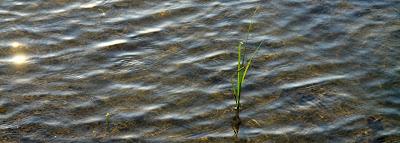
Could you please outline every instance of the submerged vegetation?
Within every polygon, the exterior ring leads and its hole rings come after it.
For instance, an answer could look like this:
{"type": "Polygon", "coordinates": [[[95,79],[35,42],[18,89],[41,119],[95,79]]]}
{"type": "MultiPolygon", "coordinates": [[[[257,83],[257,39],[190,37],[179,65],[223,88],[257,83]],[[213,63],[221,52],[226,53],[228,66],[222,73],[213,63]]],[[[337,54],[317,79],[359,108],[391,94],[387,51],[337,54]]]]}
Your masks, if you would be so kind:
{"type": "MultiPolygon", "coordinates": [[[[240,104],[240,98],[242,90],[242,85],[244,84],[246,76],[256,54],[262,44],[262,42],[260,43],[254,52],[250,57],[251,58],[246,59],[246,44],[249,38],[252,27],[253,21],[251,21],[248,27],[246,39],[239,42],[239,43],[237,47],[238,53],[237,65],[237,69],[231,79],[232,89],[232,93],[234,97],[236,104],[236,109],[239,110],[241,105],[240,104]],[[235,76],[236,78],[236,83],[234,80],[235,76]]],[[[252,19],[256,13],[258,9],[257,7],[252,15],[252,19]]]]}

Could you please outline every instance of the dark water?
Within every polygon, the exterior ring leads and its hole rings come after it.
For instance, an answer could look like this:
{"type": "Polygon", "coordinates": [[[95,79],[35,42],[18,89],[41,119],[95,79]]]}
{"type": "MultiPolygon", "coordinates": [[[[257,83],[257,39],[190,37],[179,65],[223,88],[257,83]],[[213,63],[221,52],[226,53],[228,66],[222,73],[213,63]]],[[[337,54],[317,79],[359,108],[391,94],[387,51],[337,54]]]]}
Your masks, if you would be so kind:
{"type": "Polygon", "coordinates": [[[218,0],[24,0],[0,0],[0,142],[278,142],[358,142],[400,142],[400,0],[244,0],[238,1],[218,0]],[[236,68],[236,45],[246,37],[247,26],[251,21],[251,14],[256,8],[260,8],[253,18],[254,26],[248,42],[248,50],[252,51],[260,42],[264,41],[244,86],[242,97],[243,110],[239,113],[241,122],[238,137],[234,137],[231,125],[235,120],[234,101],[230,91],[230,79],[236,68]]]}

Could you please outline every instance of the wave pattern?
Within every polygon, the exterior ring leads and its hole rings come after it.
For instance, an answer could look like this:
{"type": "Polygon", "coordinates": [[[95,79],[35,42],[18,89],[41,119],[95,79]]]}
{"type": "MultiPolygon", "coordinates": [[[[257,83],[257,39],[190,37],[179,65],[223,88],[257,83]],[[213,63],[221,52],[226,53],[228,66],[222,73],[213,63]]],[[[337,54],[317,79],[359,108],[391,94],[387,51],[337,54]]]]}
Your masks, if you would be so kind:
{"type": "Polygon", "coordinates": [[[314,1],[309,0],[295,1],[288,0],[276,1],[249,0],[245,1],[171,0],[86,0],[78,1],[58,0],[54,1],[38,0],[29,1],[17,0],[2,0],[0,7],[0,142],[116,142],[129,141],[162,142],[229,142],[233,141],[258,142],[395,142],[400,141],[400,97],[400,46],[400,2],[393,0],[370,1],[348,0],[314,1]],[[246,27],[252,20],[251,14],[256,8],[260,9],[254,16],[254,28],[248,40],[248,49],[253,51],[260,41],[264,43],[256,57],[253,68],[244,87],[242,103],[244,108],[240,115],[242,122],[239,138],[234,138],[230,125],[233,115],[234,102],[230,93],[230,78],[236,67],[236,44],[246,37],[246,27]]]}

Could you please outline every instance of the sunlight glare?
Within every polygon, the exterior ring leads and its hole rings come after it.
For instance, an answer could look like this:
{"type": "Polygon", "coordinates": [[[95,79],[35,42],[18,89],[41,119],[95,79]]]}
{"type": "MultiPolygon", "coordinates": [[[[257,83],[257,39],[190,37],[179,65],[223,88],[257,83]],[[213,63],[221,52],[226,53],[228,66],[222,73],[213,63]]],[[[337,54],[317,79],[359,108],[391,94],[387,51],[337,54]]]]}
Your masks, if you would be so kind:
{"type": "Polygon", "coordinates": [[[20,65],[26,63],[28,59],[28,57],[24,55],[20,54],[19,55],[15,55],[11,60],[11,62],[13,62],[15,64],[20,65]]]}
{"type": "Polygon", "coordinates": [[[10,46],[14,48],[22,47],[24,45],[18,42],[13,42],[9,44],[11,45],[10,46]]]}

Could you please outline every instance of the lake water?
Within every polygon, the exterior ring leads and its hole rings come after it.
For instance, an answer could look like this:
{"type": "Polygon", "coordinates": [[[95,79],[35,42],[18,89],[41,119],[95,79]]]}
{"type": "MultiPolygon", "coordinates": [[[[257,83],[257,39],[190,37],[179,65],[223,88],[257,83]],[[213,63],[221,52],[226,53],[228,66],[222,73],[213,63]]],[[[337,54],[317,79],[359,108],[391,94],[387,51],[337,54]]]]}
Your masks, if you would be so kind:
{"type": "Polygon", "coordinates": [[[297,143],[324,142],[336,143],[341,142],[371,143],[382,142],[400,142],[400,1],[394,0],[226,0],[0,0],[0,142],[219,142],[264,142],[268,143],[293,142],[297,143]],[[259,43],[263,43],[255,58],[244,85],[241,101],[240,126],[234,110],[235,102],[231,94],[231,76],[236,71],[237,44],[246,38],[249,23],[254,23],[246,45],[248,53],[252,53],[259,43]],[[238,128],[239,132],[236,137],[233,130],[238,128]]]}

